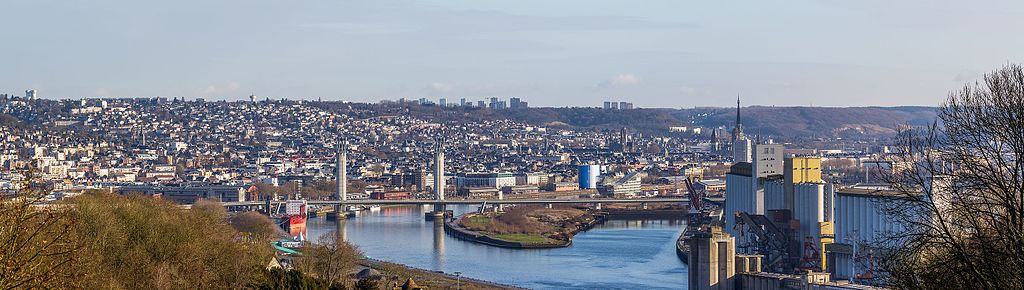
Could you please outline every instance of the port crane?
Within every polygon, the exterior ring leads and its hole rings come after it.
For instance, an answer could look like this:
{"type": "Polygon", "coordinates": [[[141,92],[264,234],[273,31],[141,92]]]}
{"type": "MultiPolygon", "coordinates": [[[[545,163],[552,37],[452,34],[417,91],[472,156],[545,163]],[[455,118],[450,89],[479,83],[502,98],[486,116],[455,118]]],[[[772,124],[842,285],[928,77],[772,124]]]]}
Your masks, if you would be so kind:
{"type": "Polygon", "coordinates": [[[677,254],[682,259],[684,263],[688,263],[690,248],[688,244],[689,239],[701,233],[710,233],[712,225],[721,223],[722,216],[720,211],[713,209],[711,205],[705,202],[706,192],[696,190],[690,177],[683,179],[687,189],[689,206],[687,220],[687,225],[686,229],[677,240],[676,245],[677,254]],[[712,210],[717,212],[711,215],[712,210]]]}
{"type": "Polygon", "coordinates": [[[706,194],[703,192],[698,192],[693,185],[693,183],[690,178],[685,178],[684,182],[687,189],[687,194],[689,199],[688,222],[688,227],[697,226],[704,224],[708,216],[707,211],[703,200],[706,194]]]}

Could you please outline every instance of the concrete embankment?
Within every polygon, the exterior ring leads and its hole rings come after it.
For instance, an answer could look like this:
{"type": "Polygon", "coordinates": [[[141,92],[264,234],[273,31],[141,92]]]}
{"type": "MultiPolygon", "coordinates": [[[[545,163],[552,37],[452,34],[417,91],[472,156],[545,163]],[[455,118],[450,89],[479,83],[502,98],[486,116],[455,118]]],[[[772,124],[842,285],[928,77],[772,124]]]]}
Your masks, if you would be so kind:
{"type": "Polygon", "coordinates": [[[569,240],[559,244],[532,244],[496,239],[485,234],[467,229],[458,224],[458,219],[446,220],[444,224],[445,232],[452,236],[460,239],[503,248],[530,249],[557,248],[570,246],[572,243],[572,236],[580,232],[586,231],[592,228],[592,227],[609,219],[661,219],[684,220],[688,212],[683,209],[654,209],[650,210],[630,209],[609,209],[603,211],[592,213],[593,218],[588,222],[580,224],[577,228],[572,230],[569,240]]]}
{"type": "Polygon", "coordinates": [[[688,239],[685,232],[680,234],[676,241],[676,253],[678,258],[684,263],[689,263],[689,253],[690,251],[688,243],[687,245],[688,239]]]}

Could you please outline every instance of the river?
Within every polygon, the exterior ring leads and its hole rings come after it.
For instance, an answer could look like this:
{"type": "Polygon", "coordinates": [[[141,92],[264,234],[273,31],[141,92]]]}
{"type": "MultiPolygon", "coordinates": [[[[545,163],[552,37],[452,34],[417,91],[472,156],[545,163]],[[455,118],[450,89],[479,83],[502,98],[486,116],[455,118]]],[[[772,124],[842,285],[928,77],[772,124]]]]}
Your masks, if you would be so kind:
{"type": "MultiPolygon", "coordinates": [[[[566,248],[529,250],[497,248],[456,239],[443,233],[443,229],[431,221],[425,221],[422,215],[430,210],[430,206],[383,207],[380,211],[362,211],[355,217],[342,222],[343,234],[346,240],[358,246],[368,257],[404,264],[409,266],[448,273],[461,272],[463,276],[534,289],[685,289],[687,280],[686,265],[677,258],[674,247],[675,240],[685,227],[685,222],[681,220],[610,220],[575,236],[573,245],[566,248]]],[[[307,223],[308,236],[314,239],[337,228],[336,222],[313,217],[307,223]]],[[[476,206],[450,206],[457,216],[476,206]]]]}

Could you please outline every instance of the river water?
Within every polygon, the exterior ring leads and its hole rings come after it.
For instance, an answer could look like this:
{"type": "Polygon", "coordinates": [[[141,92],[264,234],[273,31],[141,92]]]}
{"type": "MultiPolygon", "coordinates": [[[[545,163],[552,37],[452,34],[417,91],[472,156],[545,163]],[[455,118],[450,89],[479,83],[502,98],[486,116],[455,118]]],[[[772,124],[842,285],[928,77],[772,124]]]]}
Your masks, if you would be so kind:
{"type": "MultiPolygon", "coordinates": [[[[384,207],[379,211],[362,211],[355,217],[342,222],[344,238],[359,247],[368,257],[404,264],[409,266],[448,273],[461,272],[463,276],[534,289],[685,289],[687,280],[686,265],[677,258],[674,247],[675,240],[685,227],[685,221],[678,220],[610,220],[576,236],[572,246],[565,248],[527,250],[498,248],[460,240],[444,234],[443,228],[431,221],[425,221],[423,215],[431,210],[431,206],[384,207]]],[[[336,230],[338,223],[320,218],[312,218],[307,223],[308,236],[313,239],[336,230]]],[[[455,206],[451,208],[458,216],[476,206],[455,206]]]]}

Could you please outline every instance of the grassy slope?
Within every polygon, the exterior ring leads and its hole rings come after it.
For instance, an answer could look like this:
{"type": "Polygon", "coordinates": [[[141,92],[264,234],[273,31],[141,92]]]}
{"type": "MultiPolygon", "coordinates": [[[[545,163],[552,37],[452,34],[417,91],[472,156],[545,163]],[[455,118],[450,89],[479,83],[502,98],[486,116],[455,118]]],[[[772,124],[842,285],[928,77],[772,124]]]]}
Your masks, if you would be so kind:
{"type": "Polygon", "coordinates": [[[555,241],[540,235],[526,234],[489,234],[491,237],[502,240],[513,242],[517,242],[531,244],[542,244],[551,243],[555,241]]]}
{"type": "Polygon", "coordinates": [[[517,242],[531,244],[545,244],[557,242],[541,234],[509,233],[497,233],[480,229],[488,229],[492,222],[496,222],[491,217],[480,215],[466,216],[460,220],[460,224],[464,227],[477,231],[496,239],[512,242],[517,242]]]}

